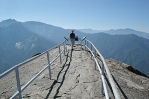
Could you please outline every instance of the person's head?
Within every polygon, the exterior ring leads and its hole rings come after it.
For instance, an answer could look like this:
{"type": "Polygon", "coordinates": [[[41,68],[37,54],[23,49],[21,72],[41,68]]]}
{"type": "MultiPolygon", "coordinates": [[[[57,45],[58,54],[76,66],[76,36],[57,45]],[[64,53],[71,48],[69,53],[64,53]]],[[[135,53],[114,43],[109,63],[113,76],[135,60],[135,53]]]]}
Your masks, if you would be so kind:
{"type": "Polygon", "coordinates": [[[72,34],[74,31],[75,30],[72,30],[72,34]]]}

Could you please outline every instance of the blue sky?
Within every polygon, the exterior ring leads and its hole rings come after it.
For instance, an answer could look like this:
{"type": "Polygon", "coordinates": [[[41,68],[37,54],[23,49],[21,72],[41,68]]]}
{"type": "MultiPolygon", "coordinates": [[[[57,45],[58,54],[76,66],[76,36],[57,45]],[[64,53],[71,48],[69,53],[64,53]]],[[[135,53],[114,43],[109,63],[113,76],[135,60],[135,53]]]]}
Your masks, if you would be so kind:
{"type": "Polygon", "coordinates": [[[22,22],[29,21],[38,21],[57,26],[67,29],[77,29],[88,28],[101,30],[118,29],[123,28],[121,29],[129,28],[149,33],[149,0],[0,0],[0,21],[8,19],[15,19],[22,22]]]}

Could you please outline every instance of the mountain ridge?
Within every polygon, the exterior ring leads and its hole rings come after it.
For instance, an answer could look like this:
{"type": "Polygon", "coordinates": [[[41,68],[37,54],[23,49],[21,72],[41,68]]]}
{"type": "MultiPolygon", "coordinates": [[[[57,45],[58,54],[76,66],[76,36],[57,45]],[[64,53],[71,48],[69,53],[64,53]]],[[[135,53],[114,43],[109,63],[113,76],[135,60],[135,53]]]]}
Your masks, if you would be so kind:
{"type": "MultiPolygon", "coordinates": [[[[125,62],[130,65],[134,67],[140,71],[139,69],[140,69],[144,64],[147,70],[143,70],[143,73],[148,70],[148,65],[149,63],[147,62],[148,58],[148,43],[141,43],[141,42],[146,41],[148,42],[148,40],[144,38],[136,36],[137,35],[132,34],[122,35],[124,34],[110,35],[106,33],[100,32],[101,33],[88,34],[75,30],[75,34],[80,38],[84,37],[85,36],[95,44],[93,45],[96,45],[98,49],[105,58],[111,58],[116,59],[119,61],[125,62]],[[133,62],[134,62],[133,64],[129,64],[133,62]],[[135,64],[141,64],[139,65],[135,66],[137,65],[135,64]],[[135,38],[137,38],[136,40],[135,42],[135,38]],[[137,58],[136,59],[136,60],[133,59],[137,58]],[[134,48],[131,47],[133,46],[134,48]],[[141,62],[139,61],[142,60],[141,62]],[[132,57],[131,55],[132,53],[132,57]],[[144,41],[141,41],[142,40],[144,41]],[[110,50],[111,49],[113,50],[110,50]],[[109,55],[106,55],[107,54],[109,55]]],[[[12,24],[13,26],[13,23],[17,22],[18,26],[20,23],[25,30],[30,32],[31,34],[33,33],[38,35],[38,37],[40,36],[46,40],[50,40],[51,41],[55,43],[53,44],[57,44],[63,41],[65,36],[67,38],[69,38],[69,35],[71,31],[71,29],[65,29],[40,22],[33,21],[21,22],[15,21],[17,20],[10,19],[9,22],[6,20],[4,21],[7,21],[8,25],[12,24]],[[49,37],[50,34],[50,39],[49,37]]],[[[6,25],[2,25],[2,22],[0,22],[0,35],[1,37],[2,33],[10,30],[10,28],[4,30],[5,26],[8,26],[6,25]]],[[[21,48],[23,48],[22,45],[27,43],[23,43],[19,40],[16,43],[15,41],[16,47],[21,48]]],[[[41,43],[43,42],[37,42],[40,43],[39,49],[40,47],[41,46],[45,46],[41,43]]],[[[7,37],[10,39],[13,37],[15,38],[14,36],[6,36],[7,37]]],[[[0,43],[4,46],[5,45],[4,43],[0,43]]],[[[17,28],[20,30],[17,30],[21,32],[21,29],[17,28]]],[[[7,62],[8,61],[2,60],[5,62],[7,62]]],[[[39,51],[36,53],[40,53],[39,51]]],[[[19,39],[19,37],[17,38],[18,39],[19,39]]],[[[15,29],[14,27],[13,29],[15,29]]],[[[34,39],[36,39],[35,37],[34,39]]],[[[34,46],[33,44],[32,46],[34,46]]],[[[34,54],[36,54],[35,52],[34,54]]],[[[2,59],[1,57],[0,59],[2,59]]],[[[28,40],[29,42],[29,39],[28,40]]],[[[8,48],[9,50],[9,47],[8,48]]],[[[148,75],[148,72],[147,73],[148,75]]]]}
{"type": "Polygon", "coordinates": [[[107,33],[113,35],[121,35],[134,34],[141,37],[148,39],[149,39],[149,33],[143,32],[128,28],[124,29],[116,29],[104,30],[100,30],[86,29],[78,29],[78,30],[83,32],[86,33],[92,34],[97,33],[104,33],[102,32],[107,33]]]}
{"type": "MultiPolygon", "coordinates": [[[[51,40],[57,43],[57,44],[63,41],[64,39],[64,37],[69,38],[69,35],[71,31],[71,29],[64,29],[60,27],[56,27],[52,25],[41,23],[42,24],[38,24],[38,22],[32,21],[27,21],[29,22],[24,22],[24,26],[31,31],[34,32],[43,37],[51,40]]],[[[75,30],[76,37],[77,36],[81,38],[87,34],[81,32],[77,30],[75,30]]]]}
{"type": "Polygon", "coordinates": [[[27,59],[33,55],[37,53],[42,52],[46,50],[55,45],[53,42],[42,37],[41,37],[35,33],[32,32],[26,29],[21,22],[18,22],[13,20],[9,20],[10,22],[7,21],[8,24],[6,24],[2,26],[2,22],[1,24],[0,31],[0,48],[1,46],[0,53],[0,73],[4,72],[5,71],[15,65],[27,59]],[[11,22],[12,21],[14,22],[11,22]]]}

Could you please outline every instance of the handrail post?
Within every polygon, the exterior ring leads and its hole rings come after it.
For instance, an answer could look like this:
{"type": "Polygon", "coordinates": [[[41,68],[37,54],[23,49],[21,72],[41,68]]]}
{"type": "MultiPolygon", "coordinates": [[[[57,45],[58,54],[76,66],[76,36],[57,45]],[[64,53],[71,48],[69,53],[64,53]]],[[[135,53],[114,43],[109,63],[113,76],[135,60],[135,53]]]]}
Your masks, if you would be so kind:
{"type": "Polygon", "coordinates": [[[51,69],[50,64],[51,66],[50,62],[49,53],[47,50],[47,57],[48,63],[49,75],[50,81],[51,79],[51,69]]]}
{"type": "Polygon", "coordinates": [[[67,53],[67,44],[66,43],[67,41],[65,39],[65,47],[67,53]]]}
{"type": "MultiPolygon", "coordinates": [[[[87,42],[87,48],[88,46],[88,40],[87,42]]],[[[87,55],[88,53],[88,48],[87,50],[87,55]]]]}
{"type": "Polygon", "coordinates": [[[17,67],[15,70],[16,75],[17,87],[19,94],[19,99],[22,99],[21,88],[20,82],[19,71],[17,67]]]}
{"type": "Polygon", "coordinates": [[[65,39],[64,45],[65,43],[65,52],[67,52],[66,40],[65,39]]]}
{"type": "Polygon", "coordinates": [[[82,39],[81,41],[81,49],[82,47],[82,39]]]}
{"type": "MultiPolygon", "coordinates": [[[[91,45],[91,54],[92,52],[92,43],[91,45]]],[[[91,60],[92,58],[92,53],[91,55],[91,60]]]]}
{"type": "Polygon", "coordinates": [[[81,41],[81,50],[82,48],[82,39],[81,41]]]}
{"type": "Polygon", "coordinates": [[[92,43],[91,45],[91,52],[92,50],[92,43]]]}
{"type": "MultiPolygon", "coordinates": [[[[96,49],[94,47],[94,56],[96,59],[96,49]]],[[[95,69],[96,71],[96,62],[94,62],[95,69]]]]}
{"type": "Polygon", "coordinates": [[[86,38],[85,40],[85,52],[86,50],[86,38]]]}
{"type": "Polygon", "coordinates": [[[60,46],[59,44],[59,48],[60,60],[61,65],[62,63],[61,54],[60,50],[60,46]]]}
{"type": "Polygon", "coordinates": [[[64,56],[65,54],[65,42],[63,42],[64,52],[64,56]]]}
{"type": "MultiPolygon", "coordinates": [[[[104,65],[102,61],[101,73],[101,75],[105,76],[104,75],[104,65]]],[[[101,93],[104,94],[103,82],[101,80],[101,93]]]]}

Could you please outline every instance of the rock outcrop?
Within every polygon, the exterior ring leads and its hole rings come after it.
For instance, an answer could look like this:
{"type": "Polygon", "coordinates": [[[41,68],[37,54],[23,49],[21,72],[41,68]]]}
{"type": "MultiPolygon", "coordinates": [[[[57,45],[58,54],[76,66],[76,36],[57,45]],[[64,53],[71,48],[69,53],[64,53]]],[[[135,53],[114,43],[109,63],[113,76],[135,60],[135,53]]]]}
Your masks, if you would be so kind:
{"type": "Polygon", "coordinates": [[[148,99],[149,97],[149,78],[145,77],[146,76],[139,75],[135,73],[130,71],[130,70],[127,69],[131,67],[130,66],[121,62],[111,59],[107,60],[106,61],[106,62],[110,70],[117,85],[119,89],[120,94],[121,94],[122,99],[148,99]]]}
{"type": "MultiPolygon", "coordinates": [[[[105,99],[105,96],[101,94],[101,79],[99,71],[94,69],[94,62],[91,58],[89,53],[83,49],[80,45],[75,45],[75,47],[73,51],[71,51],[71,46],[67,45],[68,49],[68,50],[65,54],[62,54],[62,65],[59,60],[60,59],[57,60],[51,65],[52,79],[49,78],[49,70],[47,69],[34,81],[23,91],[22,95],[23,99],[105,99]]],[[[106,62],[112,74],[113,78],[114,79],[119,90],[120,95],[122,99],[149,99],[149,79],[145,77],[141,76],[129,71],[127,68],[129,67],[128,65],[117,61],[112,59],[108,59],[110,60],[106,60],[106,62]]],[[[36,59],[20,67],[19,69],[21,84],[21,86],[23,86],[36,74],[43,68],[48,64],[47,61],[46,54],[43,54],[43,55],[36,59]]],[[[7,99],[15,93],[17,88],[16,85],[15,77],[15,73],[13,72],[0,80],[0,98],[3,99],[7,99]]],[[[49,52],[50,60],[53,60],[57,55],[59,53],[58,48],[56,48],[50,51],[49,52]]],[[[108,92],[111,99],[114,99],[114,97],[111,90],[111,86],[109,84],[108,79],[105,75],[106,83],[107,81],[108,92]]],[[[98,62],[99,60],[100,62],[100,56],[99,58],[98,62]]]]}

